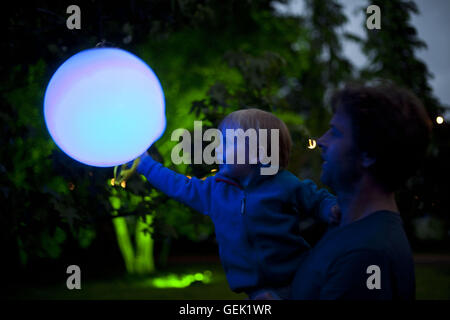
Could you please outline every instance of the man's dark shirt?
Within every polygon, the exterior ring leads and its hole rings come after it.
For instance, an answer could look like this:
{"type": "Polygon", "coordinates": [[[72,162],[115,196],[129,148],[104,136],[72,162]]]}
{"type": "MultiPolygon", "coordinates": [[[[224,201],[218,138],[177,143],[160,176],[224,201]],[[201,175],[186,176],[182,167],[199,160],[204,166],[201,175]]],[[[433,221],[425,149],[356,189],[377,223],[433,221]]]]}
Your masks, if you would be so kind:
{"type": "Polygon", "coordinates": [[[414,265],[411,249],[405,233],[400,215],[394,212],[386,211],[377,211],[368,216],[344,226],[331,228],[313,248],[305,253],[292,285],[291,298],[296,299],[415,299],[415,286],[414,265]],[[380,289],[369,289],[367,286],[375,283],[373,270],[367,270],[370,265],[378,266],[380,271],[380,289]]]}

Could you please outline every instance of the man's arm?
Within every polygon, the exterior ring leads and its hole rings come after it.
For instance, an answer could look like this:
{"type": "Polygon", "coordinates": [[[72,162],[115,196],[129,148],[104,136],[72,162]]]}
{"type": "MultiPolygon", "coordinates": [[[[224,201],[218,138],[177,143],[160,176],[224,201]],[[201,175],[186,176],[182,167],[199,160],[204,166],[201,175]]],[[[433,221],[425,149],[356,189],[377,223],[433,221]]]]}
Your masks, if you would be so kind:
{"type": "Polygon", "coordinates": [[[187,205],[203,214],[209,215],[211,206],[212,186],[213,179],[211,177],[203,180],[194,177],[190,178],[175,172],[165,167],[160,163],[152,159],[151,155],[145,154],[141,158],[138,166],[137,167],[137,172],[144,175],[153,186],[170,197],[178,201],[187,205]]]}
{"type": "Polygon", "coordinates": [[[337,259],[329,268],[326,280],[320,291],[320,299],[329,300],[343,299],[350,300],[376,300],[393,299],[393,294],[391,284],[391,272],[386,255],[373,250],[357,250],[349,253],[337,259]]]}

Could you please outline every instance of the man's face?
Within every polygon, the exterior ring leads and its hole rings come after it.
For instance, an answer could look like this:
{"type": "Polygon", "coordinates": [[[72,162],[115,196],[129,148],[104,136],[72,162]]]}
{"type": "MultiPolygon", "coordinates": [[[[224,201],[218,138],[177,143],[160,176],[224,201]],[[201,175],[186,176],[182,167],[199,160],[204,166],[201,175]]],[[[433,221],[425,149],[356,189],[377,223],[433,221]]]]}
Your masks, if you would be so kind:
{"type": "Polygon", "coordinates": [[[359,180],[362,174],[362,168],[360,162],[360,153],[356,147],[352,132],[352,127],[350,117],[343,111],[337,111],[332,118],[330,122],[330,129],[317,141],[322,150],[322,157],[324,161],[322,165],[321,181],[332,188],[336,192],[350,190],[355,183],[359,180]]]}

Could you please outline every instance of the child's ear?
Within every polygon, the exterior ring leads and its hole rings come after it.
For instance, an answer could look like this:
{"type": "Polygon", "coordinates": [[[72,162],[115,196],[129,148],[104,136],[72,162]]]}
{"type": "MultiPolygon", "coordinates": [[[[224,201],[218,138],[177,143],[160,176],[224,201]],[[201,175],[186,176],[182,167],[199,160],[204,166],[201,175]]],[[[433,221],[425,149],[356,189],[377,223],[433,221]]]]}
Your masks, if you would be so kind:
{"type": "Polygon", "coordinates": [[[376,161],[375,157],[369,156],[367,152],[363,152],[361,157],[362,165],[364,168],[368,168],[373,165],[376,161]]]}

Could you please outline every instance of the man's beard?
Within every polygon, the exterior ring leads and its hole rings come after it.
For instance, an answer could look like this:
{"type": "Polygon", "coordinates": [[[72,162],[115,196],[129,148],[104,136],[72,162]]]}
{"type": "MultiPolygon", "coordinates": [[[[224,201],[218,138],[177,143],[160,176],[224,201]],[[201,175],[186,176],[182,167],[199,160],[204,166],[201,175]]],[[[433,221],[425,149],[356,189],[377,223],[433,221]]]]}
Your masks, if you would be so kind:
{"type": "Polygon", "coordinates": [[[355,163],[347,163],[343,166],[339,166],[337,165],[333,166],[329,166],[322,172],[321,179],[322,183],[326,185],[331,188],[335,192],[345,192],[352,191],[355,185],[362,175],[357,164],[355,163]]]}

